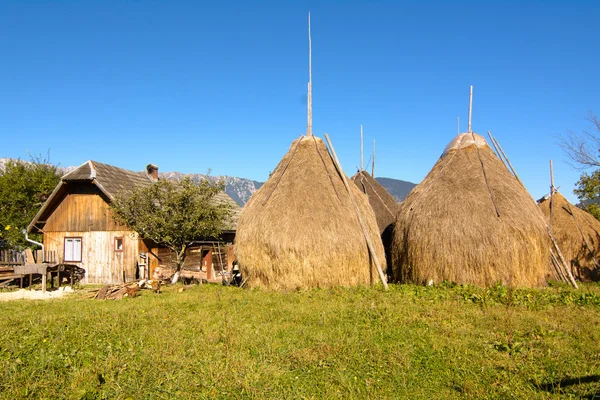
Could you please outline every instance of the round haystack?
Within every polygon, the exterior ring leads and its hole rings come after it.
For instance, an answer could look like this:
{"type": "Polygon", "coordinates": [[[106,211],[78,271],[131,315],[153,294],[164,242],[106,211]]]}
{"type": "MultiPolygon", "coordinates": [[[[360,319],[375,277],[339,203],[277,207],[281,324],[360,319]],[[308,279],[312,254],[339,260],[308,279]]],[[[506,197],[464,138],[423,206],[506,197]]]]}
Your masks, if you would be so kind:
{"type": "MultiPolygon", "coordinates": [[[[243,209],[239,219],[235,242],[235,252],[243,278],[250,287],[265,287],[282,290],[288,290],[368,284],[377,280],[377,273],[371,260],[364,235],[350,197],[336,168],[327,148],[322,140],[311,135],[302,137],[293,142],[289,150],[264,185],[255,192],[243,209]]],[[[384,253],[375,216],[366,197],[355,186],[349,184],[376,250],[377,257],[385,271],[384,253]]]]}
{"type": "MultiPolygon", "coordinates": [[[[551,223],[553,234],[566,261],[571,265],[574,276],[582,281],[599,280],[600,276],[600,271],[598,267],[598,262],[600,255],[600,222],[589,213],[571,204],[562,194],[555,192],[552,196],[552,219],[551,223]]],[[[549,221],[550,215],[550,197],[548,196],[539,201],[539,207],[549,221]]]]}
{"type": "Polygon", "coordinates": [[[515,287],[531,287],[543,284],[549,271],[550,241],[542,215],[531,197],[489,147],[483,137],[472,133],[458,135],[447,147],[443,154],[423,181],[415,187],[401,205],[396,219],[393,248],[393,261],[394,277],[402,282],[425,283],[439,283],[446,280],[462,284],[488,286],[500,283],[515,287]]]}

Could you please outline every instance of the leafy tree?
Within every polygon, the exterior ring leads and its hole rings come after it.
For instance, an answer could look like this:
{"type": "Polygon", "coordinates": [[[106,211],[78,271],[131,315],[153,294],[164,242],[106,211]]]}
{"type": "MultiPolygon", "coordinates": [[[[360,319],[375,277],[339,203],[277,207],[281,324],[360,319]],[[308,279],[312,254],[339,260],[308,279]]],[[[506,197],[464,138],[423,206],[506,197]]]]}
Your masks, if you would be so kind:
{"type": "MultiPolygon", "coordinates": [[[[0,169],[0,247],[7,248],[21,248],[33,245],[25,240],[21,230],[26,228],[59,182],[60,176],[55,165],[49,164],[49,157],[44,158],[40,156],[34,157],[30,156],[30,161],[16,160],[8,160],[0,169]]],[[[32,233],[31,238],[41,242],[41,235],[32,233]]]]}
{"type": "MultiPolygon", "coordinates": [[[[600,119],[590,111],[585,119],[592,124],[592,130],[585,130],[580,133],[568,131],[566,137],[561,137],[559,145],[561,146],[571,161],[571,165],[581,170],[600,167],[600,119]]],[[[600,220],[600,169],[597,169],[590,173],[583,172],[574,191],[581,202],[581,207],[592,214],[596,218],[600,220]]]]}
{"type": "Polygon", "coordinates": [[[170,249],[174,254],[176,261],[176,271],[172,279],[172,283],[177,283],[186,258],[187,249],[196,240],[203,238],[218,238],[229,222],[231,215],[231,204],[217,201],[216,195],[224,189],[224,182],[212,183],[204,179],[197,184],[187,177],[180,181],[160,180],[150,185],[136,188],[129,193],[121,192],[110,205],[115,220],[130,227],[143,239],[149,239],[170,249]]]}
{"type": "Polygon", "coordinates": [[[574,190],[574,192],[582,203],[581,207],[593,215],[596,219],[600,220],[600,205],[598,204],[600,201],[600,170],[596,170],[590,174],[589,173],[583,172],[579,181],[577,182],[577,186],[574,190]]]}

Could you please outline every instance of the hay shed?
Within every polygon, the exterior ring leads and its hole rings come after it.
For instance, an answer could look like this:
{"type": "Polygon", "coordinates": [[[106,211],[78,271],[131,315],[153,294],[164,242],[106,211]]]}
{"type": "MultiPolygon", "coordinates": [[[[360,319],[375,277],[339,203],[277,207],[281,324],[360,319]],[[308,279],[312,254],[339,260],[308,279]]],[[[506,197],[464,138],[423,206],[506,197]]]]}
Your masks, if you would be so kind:
{"type": "Polygon", "coordinates": [[[566,261],[571,266],[574,277],[583,281],[600,280],[600,270],[598,266],[598,258],[600,254],[600,222],[589,213],[573,205],[559,192],[555,192],[552,196],[552,218],[550,222],[550,195],[539,200],[538,204],[552,228],[553,233],[566,261]]]}
{"type": "MultiPolygon", "coordinates": [[[[249,287],[265,287],[278,290],[289,290],[364,285],[374,282],[378,279],[361,227],[349,194],[323,140],[310,134],[294,141],[286,154],[263,186],[255,192],[243,209],[239,219],[235,243],[235,252],[243,278],[249,287]]],[[[349,184],[383,269],[384,252],[376,219],[366,196],[356,186],[349,184]]]]}
{"type": "Polygon", "coordinates": [[[445,280],[463,284],[488,286],[500,283],[514,287],[532,287],[544,284],[549,271],[550,253],[550,240],[543,218],[531,196],[509,171],[480,135],[468,132],[459,135],[450,142],[437,162],[422,182],[414,188],[401,205],[396,219],[392,251],[394,276],[397,280],[422,284],[439,283],[445,280]]]}

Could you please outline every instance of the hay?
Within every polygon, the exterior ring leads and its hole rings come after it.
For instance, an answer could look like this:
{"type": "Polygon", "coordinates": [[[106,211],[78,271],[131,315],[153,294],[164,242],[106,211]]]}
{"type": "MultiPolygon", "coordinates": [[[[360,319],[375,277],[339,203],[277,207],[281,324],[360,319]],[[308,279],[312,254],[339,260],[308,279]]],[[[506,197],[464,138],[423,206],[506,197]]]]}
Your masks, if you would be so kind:
{"type": "MultiPolygon", "coordinates": [[[[585,281],[600,280],[600,272],[594,260],[598,260],[600,253],[600,222],[587,212],[571,204],[562,194],[555,192],[552,198],[553,203],[552,230],[565,259],[571,265],[575,278],[585,281]],[[586,248],[586,241],[590,248],[586,248]],[[579,231],[578,223],[581,228],[579,231]]],[[[550,205],[549,196],[539,201],[539,206],[548,220],[550,215],[550,205]]]]}
{"type": "MultiPolygon", "coordinates": [[[[342,286],[353,286],[376,282],[377,274],[371,262],[365,239],[349,196],[323,141],[313,136],[305,136],[296,140],[265,184],[254,194],[243,209],[239,219],[235,242],[235,251],[242,275],[249,287],[266,287],[279,290],[288,290],[342,286]]],[[[366,197],[354,185],[350,185],[369,231],[379,259],[383,262],[384,254],[375,217],[366,197]]]]}
{"type": "Polygon", "coordinates": [[[395,222],[396,215],[398,208],[398,204],[392,195],[367,172],[363,170],[358,172],[351,178],[352,180],[360,190],[368,196],[369,202],[375,214],[380,233],[381,234],[391,225],[395,222]]]}
{"type": "Polygon", "coordinates": [[[394,275],[399,281],[421,283],[451,281],[461,284],[488,286],[500,283],[514,287],[542,285],[549,271],[550,241],[542,217],[534,201],[487,145],[479,145],[486,140],[477,134],[474,142],[470,133],[461,135],[454,140],[423,181],[414,188],[400,207],[395,225],[393,252],[393,265],[394,275]]]}

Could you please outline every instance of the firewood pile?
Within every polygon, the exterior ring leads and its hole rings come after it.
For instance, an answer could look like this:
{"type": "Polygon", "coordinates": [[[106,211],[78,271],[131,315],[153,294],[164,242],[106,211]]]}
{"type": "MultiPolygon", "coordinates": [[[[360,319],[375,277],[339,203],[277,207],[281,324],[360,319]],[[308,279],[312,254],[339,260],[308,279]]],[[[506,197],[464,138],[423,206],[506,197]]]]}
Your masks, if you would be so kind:
{"type": "Polygon", "coordinates": [[[92,290],[86,297],[87,298],[102,300],[109,299],[119,300],[125,297],[136,297],[140,290],[144,289],[151,290],[155,293],[160,293],[162,282],[159,280],[141,280],[138,282],[132,282],[121,284],[106,285],[99,289],[92,290]]]}

